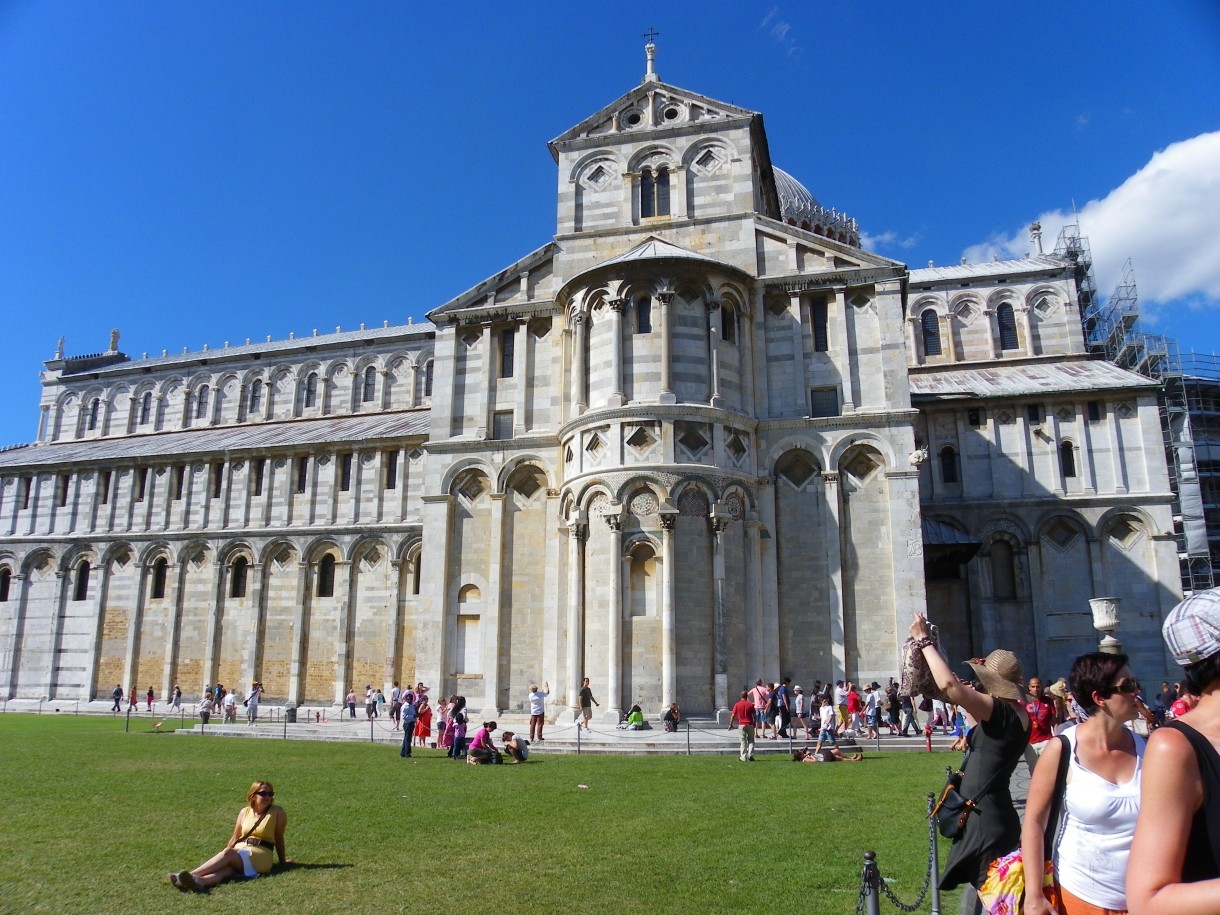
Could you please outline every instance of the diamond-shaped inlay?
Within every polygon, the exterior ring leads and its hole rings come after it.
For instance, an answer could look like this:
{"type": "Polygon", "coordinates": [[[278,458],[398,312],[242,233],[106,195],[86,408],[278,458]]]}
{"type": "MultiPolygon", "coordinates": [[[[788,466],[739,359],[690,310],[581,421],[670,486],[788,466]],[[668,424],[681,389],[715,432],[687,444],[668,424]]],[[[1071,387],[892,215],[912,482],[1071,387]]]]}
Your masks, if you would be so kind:
{"type": "Polygon", "coordinates": [[[973,320],[977,313],[977,311],[971,303],[966,302],[959,305],[956,309],[955,314],[963,323],[968,324],[973,320]]]}
{"type": "Polygon", "coordinates": [[[1109,528],[1109,536],[1122,547],[1129,547],[1138,537],[1141,531],[1131,520],[1125,517],[1118,517],[1109,528]]]}
{"type": "Polygon", "coordinates": [[[777,464],[776,469],[777,476],[783,478],[795,488],[800,489],[816,474],[816,468],[812,461],[802,452],[790,452],[777,464]]]}
{"type": "Polygon", "coordinates": [[[462,483],[458,490],[459,494],[465,499],[470,502],[476,501],[484,492],[484,486],[482,478],[476,475],[471,475],[462,483]]]}
{"type": "Polygon", "coordinates": [[[656,438],[645,427],[638,427],[627,439],[627,444],[638,451],[642,452],[646,451],[656,442],[656,438]]]}
{"type": "Polygon", "coordinates": [[[585,446],[586,452],[595,458],[605,449],[605,445],[600,436],[596,434],[591,435],[585,446]]]}
{"type": "Polygon", "coordinates": [[[423,456],[422,450],[418,448],[414,448],[407,454],[408,458],[412,461],[416,461],[420,460],[423,456]]]}
{"type": "Polygon", "coordinates": [[[688,428],[685,432],[680,435],[678,441],[687,452],[693,455],[697,455],[705,449],[709,443],[706,437],[695,428],[688,428]]]}
{"type": "Polygon", "coordinates": [[[1014,418],[1013,414],[1006,410],[1002,410],[996,415],[997,422],[1001,425],[1009,425],[1014,422],[1014,418]]]}
{"type": "Polygon", "coordinates": [[[847,463],[845,469],[857,479],[863,481],[867,479],[881,464],[870,452],[860,451],[847,463]]]}
{"type": "Polygon", "coordinates": [[[735,433],[728,438],[725,447],[735,462],[740,462],[742,458],[746,453],[747,449],[740,436],[735,433]]]}
{"type": "Polygon", "coordinates": [[[1046,530],[1045,537],[1061,549],[1065,549],[1075,541],[1078,536],[1078,531],[1068,522],[1060,517],[1046,530]]]}
{"type": "Polygon", "coordinates": [[[1052,313],[1055,309],[1055,301],[1047,297],[1042,297],[1034,307],[1040,316],[1044,317],[1052,313]]]}
{"type": "Polygon", "coordinates": [[[1121,418],[1125,419],[1130,417],[1135,412],[1133,407],[1129,402],[1125,402],[1118,405],[1116,412],[1119,416],[1121,418]]]}
{"type": "Polygon", "coordinates": [[[858,309],[863,308],[868,305],[871,301],[870,297],[862,293],[857,293],[848,302],[858,309]]]}
{"type": "Polygon", "coordinates": [[[1074,419],[1075,415],[1074,411],[1067,407],[1062,407],[1057,411],[1056,415],[1060,422],[1068,422],[1074,419]]]}
{"type": "Polygon", "coordinates": [[[588,183],[594,187],[600,189],[609,180],[610,174],[603,166],[599,165],[588,175],[588,183]]]}

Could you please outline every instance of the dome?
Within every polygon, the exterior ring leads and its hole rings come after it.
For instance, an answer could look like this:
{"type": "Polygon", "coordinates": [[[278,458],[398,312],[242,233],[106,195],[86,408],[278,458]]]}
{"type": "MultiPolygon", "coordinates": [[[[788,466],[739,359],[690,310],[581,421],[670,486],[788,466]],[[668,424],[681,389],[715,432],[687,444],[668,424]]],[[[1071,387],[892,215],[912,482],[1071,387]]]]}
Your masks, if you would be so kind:
{"type": "Polygon", "coordinates": [[[810,225],[816,221],[816,212],[821,209],[820,204],[804,186],[789,174],[777,167],[772,167],[780,203],[782,221],[798,225],[810,225]]]}

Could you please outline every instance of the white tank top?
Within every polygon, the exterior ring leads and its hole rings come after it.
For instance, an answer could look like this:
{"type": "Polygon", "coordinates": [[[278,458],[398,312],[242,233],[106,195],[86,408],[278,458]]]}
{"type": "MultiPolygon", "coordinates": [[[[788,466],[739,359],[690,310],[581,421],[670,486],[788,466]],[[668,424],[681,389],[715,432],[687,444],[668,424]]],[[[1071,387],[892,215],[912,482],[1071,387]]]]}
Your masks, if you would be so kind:
{"type": "Polygon", "coordinates": [[[1076,755],[1077,728],[1073,727],[1064,733],[1070,742],[1071,756],[1064,808],[1064,821],[1054,859],[1059,883],[1075,896],[1103,908],[1126,910],[1125,877],[1131,844],[1139,809],[1141,775],[1145,740],[1134,734],[1136,758],[1134,774],[1125,784],[1115,785],[1084,767],[1076,755]]]}

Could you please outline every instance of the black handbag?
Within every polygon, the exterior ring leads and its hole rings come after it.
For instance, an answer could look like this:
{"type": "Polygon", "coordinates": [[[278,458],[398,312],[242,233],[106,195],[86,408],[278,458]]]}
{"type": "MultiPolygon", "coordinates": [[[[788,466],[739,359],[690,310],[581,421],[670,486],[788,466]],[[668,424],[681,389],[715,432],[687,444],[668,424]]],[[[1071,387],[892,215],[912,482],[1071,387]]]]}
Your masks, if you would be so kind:
{"type": "Polygon", "coordinates": [[[959,792],[965,768],[973,748],[969,748],[963,759],[962,768],[956,772],[949,772],[945,786],[930,816],[936,822],[938,831],[946,838],[955,839],[965,830],[971,813],[977,808],[977,803],[988,791],[999,772],[995,773],[984,784],[973,798],[966,798],[959,792]]]}

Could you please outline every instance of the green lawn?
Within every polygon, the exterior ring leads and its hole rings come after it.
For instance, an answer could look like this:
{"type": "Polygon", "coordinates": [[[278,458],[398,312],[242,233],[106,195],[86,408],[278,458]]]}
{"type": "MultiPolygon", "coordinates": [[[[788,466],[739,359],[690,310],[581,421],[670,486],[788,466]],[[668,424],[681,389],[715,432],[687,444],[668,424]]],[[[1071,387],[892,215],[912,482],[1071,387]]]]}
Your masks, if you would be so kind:
{"type": "MultiPolygon", "coordinates": [[[[905,902],[912,902],[923,880],[927,851],[926,794],[940,785],[947,754],[884,753],[857,764],[799,765],[779,756],[744,765],[733,757],[620,757],[537,755],[524,766],[476,767],[450,762],[439,751],[419,750],[411,761],[386,746],[189,737],[154,732],[148,719],[133,720],[131,733],[123,733],[121,719],[6,714],[0,725],[0,911],[94,913],[163,912],[466,912],[472,909],[541,912],[754,912],[849,913],[854,911],[862,851],[873,848],[892,889],[905,902]],[[179,894],[166,881],[168,871],[193,867],[224,845],[250,782],[259,777],[271,780],[290,818],[286,845],[297,866],[257,881],[225,885],[202,895],[179,894]]],[[[956,911],[956,899],[945,898],[945,911],[956,911]]]]}

